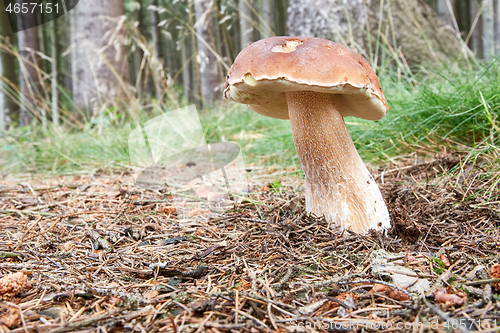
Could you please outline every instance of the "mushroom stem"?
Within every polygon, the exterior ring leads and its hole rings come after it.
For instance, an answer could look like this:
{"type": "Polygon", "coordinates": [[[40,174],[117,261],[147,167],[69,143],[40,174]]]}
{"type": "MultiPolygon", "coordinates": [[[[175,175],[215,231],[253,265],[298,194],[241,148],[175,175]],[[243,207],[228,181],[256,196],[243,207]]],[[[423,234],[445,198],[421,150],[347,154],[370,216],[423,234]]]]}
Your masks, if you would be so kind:
{"type": "Polygon", "coordinates": [[[378,187],[359,156],[347,130],[340,112],[342,106],[337,95],[305,91],[286,93],[290,121],[295,145],[305,176],[305,186],[306,210],[318,216],[325,216],[326,220],[345,229],[360,233],[365,233],[370,229],[382,230],[390,227],[390,220],[388,211],[378,187]]]}

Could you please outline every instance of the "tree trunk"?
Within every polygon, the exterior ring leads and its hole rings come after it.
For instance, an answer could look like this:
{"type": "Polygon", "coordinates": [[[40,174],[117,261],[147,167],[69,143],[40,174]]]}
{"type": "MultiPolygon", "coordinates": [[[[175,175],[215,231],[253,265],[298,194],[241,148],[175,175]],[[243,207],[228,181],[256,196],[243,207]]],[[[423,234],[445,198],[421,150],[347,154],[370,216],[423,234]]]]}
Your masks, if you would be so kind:
{"type": "Polygon", "coordinates": [[[483,48],[482,29],[483,29],[482,25],[481,12],[482,8],[481,3],[479,3],[475,0],[469,0],[470,11],[469,11],[471,26],[470,24],[468,35],[469,39],[468,44],[471,49],[475,52],[478,57],[483,58],[483,48]]]}
{"type": "Polygon", "coordinates": [[[454,31],[460,32],[470,49],[475,52],[476,56],[485,59],[490,59],[500,54],[500,4],[499,0],[467,0],[463,1],[453,0],[438,0],[437,6],[437,10],[440,20],[452,27],[454,31]]]}
{"type": "Polygon", "coordinates": [[[454,9],[455,11],[455,15],[457,19],[457,22],[463,38],[465,39],[469,31],[471,23],[470,22],[470,4],[468,0],[464,1],[458,1],[454,9]]]}
{"type": "Polygon", "coordinates": [[[162,51],[161,34],[160,29],[158,25],[159,21],[158,6],[158,0],[150,0],[150,5],[149,9],[150,13],[151,28],[153,48],[154,56],[159,59],[163,58],[162,57],[162,51]]]}
{"type": "Polygon", "coordinates": [[[494,29],[495,39],[494,37],[495,43],[495,56],[499,56],[500,54],[500,1],[494,1],[494,16],[493,14],[494,20],[494,29]]]}
{"type": "MultiPolygon", "coordinates": [[[[13,34],[8,20],[2,18],[0,21],[0,34],[5,40],[0,40],[0,76],[4,77],[4,79],[0,79],[0,130],[7,129],[12,119],[18,117],[19,107],[12,97],[13,97],[13,90],[11,85],[14,85],[18,82],[15,70],[16,67],[15,62],[15,57],[9,52],[1,46],[2,44],[6,49],[7,45],[6,42],[13,44],[13,34]]],[[[5,8],[3,1],[0,1],[0,12],[3,12],[5,8]]]]}
{"type": "Polygon", "coordinates": [[[348,1],[338,0],[289,0],[288,21],[289,34],[298,36],[302,35],[322,37],[342,43],[347,45],[370,60],[374,66],[382,51],[388,50],[396,61],[406,61],[410,64],[415,64],[427,61],[446,61],[452,57],[458,56],[462,50],[461,43],[453,31],[445,27],[439,20],[437,15],[429,5],[422,0],[352,0],[348,1]],[[379,8],[382,3],[384,8],[379,8]]]}
{"type": "Polygon", "coordinates": [[[287,24],[288,17],[287,10],[289,4],[288,0],[274,0],[274,20],[275,24],[274,29],[274,33],[279,36],[289,35],[287,24]]]}
{"type": "MultiPolygon", "coordinates": [[[[6,89],[7,84],[2,81],[0,81],[0,88],[1,86],[0,94],[0,133],[7,128],[7,121],[9,110],[6,104],[7,104],[8,95],[6,94],[2,91],[1,90],[6,89]]],[[[0,50],[0,75],[3,75],[4,70],[3,59],[3,55],[0,50]]]]}
{"type": "Polygon", "coordinates": [[[120,93],[121,85],[128,75],[128,64],[124,45],[123,22],[122,17],[124,12],[123,5],[123,0],[86,0],[81,2],[71,11],[72,27],[73,55],[73,100],[77,106],[92,109],[97,101],[117,97],[120,93]]]}
{"type": "MultiPolygon", "coordinates": [[[[63,83],[65,91],[71,94],[73,86],[72,70],[72,66],[73,54],[67,54],[63,56],[63,83]]],[[[71,46],[72,40],[71,32],[73,28],[68,29],[62,29],[61,34],[62,32],[62,41],[61,41],[63,52],[65,52],[71,46]]],[[[67,14],[60,17],[62,27],[71,27],[71,14],[67,14]]]]}
{"type": "MultiPolygon", "coordinates": [[[[159,21],[158,8],[158,0],[150,0],[150,5],[149,9],[150,13],[151,31],[152,35],[153,51],[154,58],[156,58],[159,64],[163,64],[162,46],[161,39],[161,34],[160,29],[158,25],[159,21]]],[[[155,87],[156,97],[159,102],[162,98],[162,91],[161,86],[159,81],[161,78],[156,74],[154,78],[155,83],[155,87]]]]}
{"type": "Polygon", "coordinates": [[[172,50],[176,50],[173,42],[166,35],[164,38],[165,49],[164,52],[166,60],[167,71],[167,75],[169,79],[175,76],[174,62],[174,58],[172,55],[172,50]]]}
{"type": "MultiPolygon", "coordinates": [[[[147,84],[145,76],[145,71],[142,67],[144,55],[144,51],[140,47],[136,47],[136,49],[133,55],[134,73],[133,83],[136,88],[136,94],[138,98],[141,98],[144,90],[147,90],[147,84]]],[[[140,2],[137,14],[137,25],[139,33],[143,34],[146,29],[144,23],[144,4],[140,2]]]]}
{"type": "Polygon", "coordinates": [[[49,23],[51,28],[50,30],[51,40],[51,51],[52,61],[51,65],[52,77],[52,120],[55,125],[59,125],[59,88],[58,79],[59,73],[60,55],[59,42],[58,44],[57,32],[58,20],[54,19],[49,23]]]}
{"type": "MultiPolygon", "coordinates": [[[[39,43],[40,47],[40,51],[43,55],[50,56],[51,49],[50,42],[50,26],[47,32],[45,28],[44,30],[45,24],[42,28],[38,29],[39,43]]],[[[43,58],[39,62],[39,67],[42,71],[46,73],[50,73],[51,69],[51,64],[43,58]]],[[[48,14],[37,11],[37,21],[41,24],[49,21],[48,14]]]]}
{"type": "Polygon", "coordinates": [[[141,67],[142,61],[142,52],[141,52],[138,47],[133,54],[133,66],[134,74],[132,79],[136,89],[136,95],[139,99],[142,95],[143,89],[143,76],[141,67]]]}
{"type": "MultiPolygon", "coordinates": [[[[169,80],[175,76],[176,72],[176,67],[175,50],[176,46],[174,42],[178,40],[175,35],[177,29],[172,29],[172,25],[166,24],[160,30],[160,34],[164,47],[162,50],[165,62],[166,62],[166,70],[169,80]]],[[[160,23],[171,18],[169,12],[162,12],[163,15],[159,14],[159,21],[160,23]]],[[[165,8],[169,6],[173,2],[170,0],[169,0],[159,2],[160,7],[165,8]]]]}
{"type": "Polygon", "coordinates": [[[182,74],[183,92],[187,102],[190,103],[193,99],[192,93],[191,72],[191,63],[192,59],[189,59],[192,53],[189,38],[185,37],[181,44],[182,70],[182,74]]]}
{"type": "MultiPolygon", "coordinates": [[[[193,100],[197,108],[203,108],[202,102],[201,91],[200,81],[201,83],[199,67],[197,59],[198,49],[196,32],[190,34],[190,40],[189,44],[191,53],[194,57],[190,63],[191,65],[191,84],[193,100]]],[[[196,14],[194,0],[188,0],[189,9],[188,18],[188,26],[195,28],[196,18],[196,14]]]]}
{"type": "Polygon", "coordinates": [[[260,35],[261,33],[261,38],[267,38],[272,36],[273,34],[271,26],[272,25],[271,14],[271,0],[262,0],[262,7],[261,28],[260,35]]]}
{"type": "MultiPolygon", "coordinates": [[[[493,0],[482,0],[483,11],[482,12],[482,32],[481,32],[483,43],[483,58],[488,60],[495,56],[495,47],[494,24],[494,11],[493,0]]],[[[494,1],[498,3],[498,0],[494,1]]]]}
{"type": "Polygon", "coordinates": [[[239,0],[239,13],[240,31],[241,49],[242,49],[253,41],[253,28],[252,11],[250,7],[250,0],[239,0]]]}
{"type": "Polygon", "coordinates": [[[213,52],[215,51],[215,43],[213,30],[212,13],[212,2],[209,0],[194,0],[195,11],[196,15],[196,20],[197,46],[198,50],[197,55],[197,62],[199,67],[202,98],[203,107],[206,108],[212,104],[214,100],[220,96],[220,84],[217,69],[217,60],[213,52]]]}
{"type": "Polygon", "coordinates": [[[17,23],[19,32],[18,35],[18,45],[20,56],[20,67],[19,76],[21,97],[20,118],[20,126],[26,126],[30,124],[34,116],[38,111],[38,100],[41,95],[38,62],[39,64],[39,56],[35,53],[40,50],[39,43],[39,39],[36,14],[22,14],[17,17],[18,21],[17,23]],[[25,29],[29,26],[33,26],[33,28],[25,29]]]}
{"type": "Polygon", "coordinates": [[[458,0],[438,0],[437,2],[437,6],[436,11],[440,20],[445,24],[453,28],[457,31],[459,31],[455,14],[456,2],[458,0]]]}

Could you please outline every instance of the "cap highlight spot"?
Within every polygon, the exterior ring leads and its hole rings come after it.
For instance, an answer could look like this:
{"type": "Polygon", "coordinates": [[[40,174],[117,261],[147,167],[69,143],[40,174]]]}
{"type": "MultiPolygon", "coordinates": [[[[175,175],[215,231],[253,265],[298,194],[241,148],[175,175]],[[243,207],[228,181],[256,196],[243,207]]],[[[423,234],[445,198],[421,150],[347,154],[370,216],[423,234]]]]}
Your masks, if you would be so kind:
{"type": "Polygon", "coordinates": [[[283,45],[277,45],[272,48],[272,51],[278,53],[289,53],[294,51],[299,45],[303,44],[303,42],[299,40],[295,39],[293,40],[286,40],[285,44],[283,45]]]}

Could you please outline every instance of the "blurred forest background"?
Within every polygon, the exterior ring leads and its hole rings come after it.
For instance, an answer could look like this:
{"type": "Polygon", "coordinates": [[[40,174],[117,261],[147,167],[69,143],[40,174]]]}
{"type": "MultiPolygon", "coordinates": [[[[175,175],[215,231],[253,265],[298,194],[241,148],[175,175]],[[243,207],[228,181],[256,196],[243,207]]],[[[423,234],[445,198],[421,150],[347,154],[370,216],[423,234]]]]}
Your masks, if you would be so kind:
{"type": "MultiPolygon", "coordinates": [[[[119,128],[154,114],[194,103],[203,110],[210,110],[220,103],[226,74],[239,51],[253,41],[276,35],[296,35],[321,37],[346,44],[364,56],[380,75],[384,86],[385,77],[396,77],[396,81],[417,85],[423,72],[443,68],[451,71],[456,67],[479,71],[479,64],[494,60],[500,53],[500,4],[497,0],[207,0],[81,0],[67,15],[13,35],[4,15],[0,17],[0,137],[5,139],[1,149],[9,151],[28,134],[47,130],[57,134],[54,140],[61,140],[67,130],[79,131],[91,128],[100,136],[108,125],[119,128]]],[[[43,13],[29,19],[43,21],[43,13]]],[[[24,17],[18,17],[17,26],[22,26],[24,17]]]]}
{"type": "MultiPolygon", "coordinates": [[[[177,106],[184,102],[207,106],[220,98],[225,76],[237,53],[246,45],[255,40],[276,35],[297,35],[322,37],[346,44],[366,57],[376,69],[379,65],[384,52],[394,53],[391,61],[403,71],[410,70],[411,66],[427,62],[445,62],[473,56],[486,59],[494,57],[500,53],[500,8],[498,0],[370,0],[366,1],[318,0],[313,1],[299,0],[200,0],[184,1],[144,0],[140,1],[120,0],[81,0],[69,14],[34,28],[14,34],[9,33],[8,21],[4,17],[0,26],[1,83],[0,94],[0,128],[29,125],[34,119],[45,127],[48,120],[56,123],[63,122],[77,127],[110,111],[111,96],[118,96],[130,106],[146,105],[153,100],[177,106]]],[[[42,20],[40,13],[35,19],[42,20]]]]}

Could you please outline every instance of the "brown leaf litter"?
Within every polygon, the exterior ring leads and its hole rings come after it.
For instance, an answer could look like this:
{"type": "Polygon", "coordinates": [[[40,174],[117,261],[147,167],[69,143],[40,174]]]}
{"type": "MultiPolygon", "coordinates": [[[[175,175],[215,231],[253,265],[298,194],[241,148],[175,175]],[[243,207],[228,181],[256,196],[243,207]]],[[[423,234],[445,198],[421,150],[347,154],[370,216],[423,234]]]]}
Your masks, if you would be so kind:
{"type": "Polygon", "coordinates": [[[135,186],[130,174],[69,176],[34,182],[29,180],[2,182],[0,193],[0,291],[6,299],[0,301],[0,332],[291,332],[360,331],[413,332],[416,325],[422,325],[422,331],[443,331],[450,325],[463,332],[474,330],[489,332],[500,325],[500,295],[493,280],[499,273],[500,234],[498,174],[484,170],[478,165],[464,164],[462,155],[448,153],[429,162],[388,170],[377,178],[390,210],[393,226],[387,236],[374,232],[364,235],[336,231],[323,219],[305,214],[303,196],[287,173],[267,175],[272,181],[279,180],[284,187],[267,186],[261,182],[252,185],[253,192],[244,200],[233,202],[207,200],[210,192],[196,194],[196,188],[181,189],[182,201],[161,189],[146,189],[135,186]]]}

